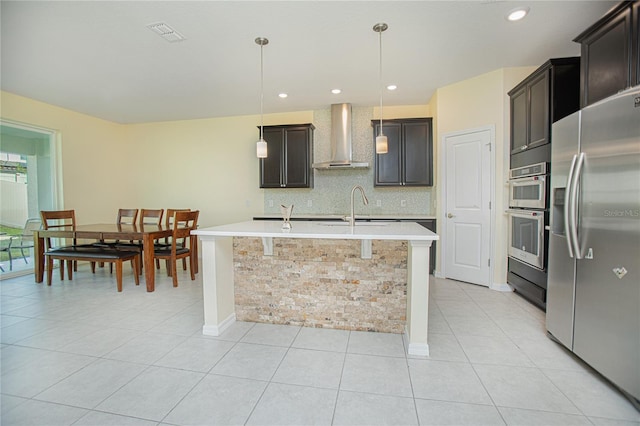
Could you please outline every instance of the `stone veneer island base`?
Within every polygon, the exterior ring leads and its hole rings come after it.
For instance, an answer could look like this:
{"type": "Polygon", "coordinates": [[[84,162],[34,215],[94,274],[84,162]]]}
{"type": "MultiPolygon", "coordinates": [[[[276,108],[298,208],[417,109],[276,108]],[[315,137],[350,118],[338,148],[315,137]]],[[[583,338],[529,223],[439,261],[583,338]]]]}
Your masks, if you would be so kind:
{"type": "Polygon", "coordinates": [[[342,329],[405,333],[410,355],[428,355],[427,329],[428,324],[429,258],[430,244],[439,237],[419,224],[409,222],[357,223],[353,228],[342,222],[294,222],[292,230],[281,230],[281,222],[253,221],[202,229],[193,232],[202,240],[202,263],[205,322],[203,329],[204,335],[219,335],[236,320],[342,329]]]}

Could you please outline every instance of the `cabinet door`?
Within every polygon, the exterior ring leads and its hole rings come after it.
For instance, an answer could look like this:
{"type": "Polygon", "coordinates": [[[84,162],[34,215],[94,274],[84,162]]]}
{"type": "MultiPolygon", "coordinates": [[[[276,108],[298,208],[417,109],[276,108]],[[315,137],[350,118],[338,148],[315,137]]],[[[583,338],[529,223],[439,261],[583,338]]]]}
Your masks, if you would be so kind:
{"type": "Polygon", "coordinates": [[[522,89],[512,95],[510,99],[511,113],[511,153],[514,154],[518,153],[525,149],[527,144],[527,136],[528,132],[527,127],[527,94],[526,87],[523,87],[522,89]]]}
{"type": "Polygon", "coordinates": [[[264,128],[264,138],[267,143],[267,158],[260,159],[260,188],[280,188],[283,183],[283,172],[282,168],[283,154],[283,129],[275,128],[264,128]]]}
{"type": "Polygon", "coordinates": [[[631,85],[631,8],[626,8],[600,29],[581,41],[582,47],[582,71],[583,79],[582,108],[616,93],[631,85]]]}
{"type": "Polygon", "coordinates": [[[529,111],[527,115],[529,122],[528,126],[529,132],[527,143],[527,149],[544,144],[549,142],[549,134],[550,130],[549,117],[549,77],[548,72],[544,72],[530,82],[527,86],[529,93],[529,111]]]}
{"type": "Polygon", "coordinates": [[[432,186],[432,152],[431,127],[429,122],[421,122],[419,123],[407,123],[403,124],[402,133],[403,145],[404,171],[403,183],[407,186],[432,186]]]}
{"type": "Polygon", "coordinates": [[[296,128],[294,129],[288,129],[284,131],[285,149],[284,156],[285,160],[284,177],[284,183],[286,187],[309,187],[309,166],[309,130],[305,128],[296,128]]]}
{"type": "MultiPolygon", "coordinates": [[[[375,154],[375,177],[374,182],[375,186],[397,186],[401,185],[402,179],[402,172],[401,159],[402,155],[401,142],[401,123],[383,123],[383,133],[388,137],[388,152],[385,154],[375,154]]],[[[374,126],[374,141],[379,132],[379,124],[374,126]]]]}

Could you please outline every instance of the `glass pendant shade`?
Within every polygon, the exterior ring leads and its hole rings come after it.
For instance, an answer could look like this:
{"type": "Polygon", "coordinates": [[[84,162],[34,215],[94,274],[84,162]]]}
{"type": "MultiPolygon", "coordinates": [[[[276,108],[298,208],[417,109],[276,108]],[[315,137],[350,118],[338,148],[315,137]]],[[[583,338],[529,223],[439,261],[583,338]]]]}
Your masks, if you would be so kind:
{"type": "Polygon", "coordinates": [[[386,154],[388,151],[388,141],[386,136],[381,133],[380,135],[376,137],[376,154],[386,154]]]}
{"type": "Polygon", "coordinates": [[[256,154],[258,158],[267,158],[267,143],[262,137],[256,144],[256,154]]]}

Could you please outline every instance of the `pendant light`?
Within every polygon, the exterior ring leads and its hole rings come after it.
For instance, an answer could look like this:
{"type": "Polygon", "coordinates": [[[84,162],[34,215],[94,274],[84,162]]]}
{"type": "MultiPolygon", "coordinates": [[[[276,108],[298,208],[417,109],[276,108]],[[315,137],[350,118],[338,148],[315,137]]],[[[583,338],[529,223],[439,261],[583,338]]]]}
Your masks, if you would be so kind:
{"type": "Polygon", "coordinates": [[[267,158],[267,143],[263,137],[263,97],[264,99],[263,82],[264,78],[263,73],[263,47],[269,43],[268,39],[263,37],[259,37],[255,39],[255,43],[260,46],[260,72],[261,78],[260,89],[261,93],[260,98],[260,111],[261,117],[260,134],[260,138],[256,145],[256,154],[258,158],[267,158]]]}
{"type": "Polygon", "coordinates": [[[382,33],[388,29],[388,25],[385,23],[378,23],[373,26],[373,30],[379,33],[379,62],[380,96],[380,121],[379,134],[376,138],[376,154],[386,154],[388,151],[388,142],[387,138],[383,133],[382,118],[383,120],[383,94],[382,71],[382,33]]]}

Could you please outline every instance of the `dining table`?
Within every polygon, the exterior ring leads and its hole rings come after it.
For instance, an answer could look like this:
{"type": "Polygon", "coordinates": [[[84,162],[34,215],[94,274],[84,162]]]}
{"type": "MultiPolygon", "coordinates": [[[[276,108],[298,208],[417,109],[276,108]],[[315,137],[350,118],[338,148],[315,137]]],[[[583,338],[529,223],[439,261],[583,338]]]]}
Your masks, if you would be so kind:
{"type": "Polygon", "coordinates": [[[132,241],[142,241],[143,261],[146,287],[148,292],[154,292],[155,286],[154,242],[159,239],[171,236],[173,231],[171,226],[151,224],[108,224],[97,224],[77,225],[75,230],[67,230],[55,229],[34,231],[35,279],[36,283],[42,283],[44,278],[45,253],[45,238],[105,241],[109,240],[132,241]]]}

